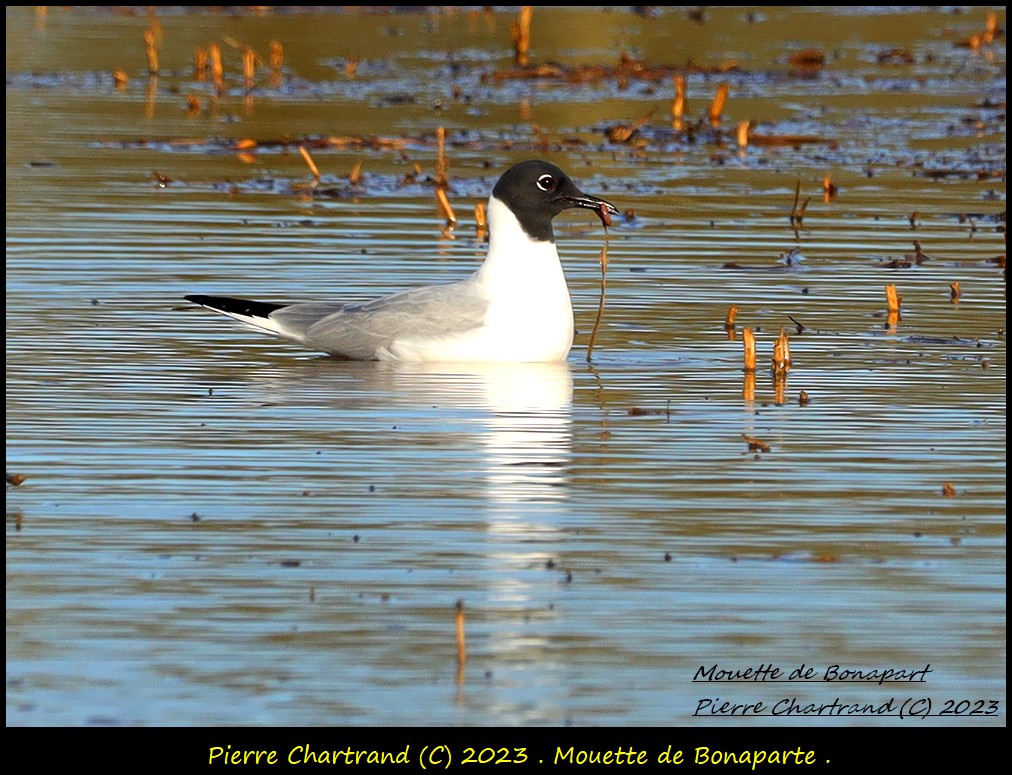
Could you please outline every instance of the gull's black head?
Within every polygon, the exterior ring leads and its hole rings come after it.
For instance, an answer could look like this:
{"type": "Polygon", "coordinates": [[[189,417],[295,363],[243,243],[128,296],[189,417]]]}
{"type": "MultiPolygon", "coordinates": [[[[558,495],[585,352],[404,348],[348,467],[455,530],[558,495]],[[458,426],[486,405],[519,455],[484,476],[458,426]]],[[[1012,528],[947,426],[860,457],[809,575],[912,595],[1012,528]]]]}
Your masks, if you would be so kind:
{"type": "Polygon", "coordinates": [[[583,193],[562,169],[550,163],[539,160],[528,160],[514,165],[501,176],[491,194],[509,207],[526,233],[533,239],[553,242],[552,219],[564,210],[575,207],[581,207],[594,210],[605,224],[610,223],[610,216],[619,214],[617,208],[604,200],[583,193]]]}

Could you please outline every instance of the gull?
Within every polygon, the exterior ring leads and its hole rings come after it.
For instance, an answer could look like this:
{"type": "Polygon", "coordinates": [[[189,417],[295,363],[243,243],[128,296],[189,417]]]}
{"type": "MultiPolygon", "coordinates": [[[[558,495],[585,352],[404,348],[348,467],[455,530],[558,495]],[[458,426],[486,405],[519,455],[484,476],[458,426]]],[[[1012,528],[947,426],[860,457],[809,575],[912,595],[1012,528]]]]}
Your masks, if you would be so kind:
{"type": "Polygon", "coordinates": [[[573,344],[574,320],[570,294],[551,227],[554,217],[571,208],[593,209],[606,227],[619,210],[603,199],[583,193],[562,169],[544,160],[526,160],[511,167],[496,181],[487,206],[489,245],[485,260],[471,276],[455,282],[413,288],[363,303],[312,301],[287,305],[222,296],[186,295],[187,300],[261,331],[343,359],[418,362],[557,362],[566,360],[573,344]]]}

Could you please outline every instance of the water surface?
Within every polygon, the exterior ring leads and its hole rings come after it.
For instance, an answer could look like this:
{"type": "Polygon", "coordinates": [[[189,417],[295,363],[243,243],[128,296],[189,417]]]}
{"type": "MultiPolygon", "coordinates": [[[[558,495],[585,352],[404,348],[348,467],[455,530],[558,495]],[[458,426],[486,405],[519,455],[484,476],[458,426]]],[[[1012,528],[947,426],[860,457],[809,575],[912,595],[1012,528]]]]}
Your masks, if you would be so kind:
{"type": "MultiPolygon", "coordinates": [[[[7,471],[27,478],[7,493],[7,720],[9,725],[705,725],[725,722],[693,715],[700,700],[865,704],[927,697],[937,715],[948,701],[986,701],[981,715],[933,716],[923,724],[1005,725],[1005,42],[960,45],[985,28],[987,9],[708,9],[702,23],[677,10],[536,8],[531,61],[614,68],[623,53],[666,71],[656,78],[511,79],[510,12],[462,9],[412,13],[160,11],[160,73],[148,76],[142,37],[152,18],[89,8],[7,9],[7,471]],[[585,351],[598,300],[603,231],[591,213],[566,213],[556,226],[577,313],[577,342],[567,364],[510,366],[408,365],[340,362],[235,326],[181,300],[185,293],[223,293],[284,302],[339,296],[357,301],[412,285],[461,279],[482,260],[472,212],[508,164],[536,155],[560,164],[587,190],[633,212],[610,229],[607,310],[590,364],[585,351]],[[925,683],[693,684],[700,666],[740,669],[758,665],[930,670],[925,683]],[[445,127],[457,228],[447,229],[433,197],[437,127],[445,127]],[[249,44],[265,58],[270,40],[285,45],[280,81],[262,66],[252,89],[243,87],[237,51],[249,44]],[[222,93],[192,73],[194,48],[221,43],[228,77],[222,93]],[[734,127],[743,120],[760,136],[811,136],[818,141],[738,148],[734,127]],[[687,73],[689,130],[672,126],[673,73],[687,73]],[[772,341],[785,328],[794,365],[781,382],[769,373],[772,341]],[[742,327],[756,331],[760,363],[752,386],[742,371],[742,327]],[[296,146],[329,137],[362,139],[312,148],[323,178],[316,187],[296,146]],[[714,129],[702,117],[719,83],[731,86],[722,124],[714,129]],[[458,671],[453,607],[465,605],[468,663],[458,671]],[[813,46],[826,55],[823,68],[797,73],[789,56],[813,46]],[[651,115],[628,143],[609,142],[607,130],[651,115]],[[797,186],[808,205],[798,231],[789,222],[797,186]],[[902,316],[886,316],[886,284],[902,296],[902,316]],[[731,335],[723,324],[732,303],[739,313],[731,335]],[[771,451],[751,451],[742,434],[761,440],[771,451]],[[364,175],[356,187],[346,177],[359,161],[364,175]],[[825,175],[839,191],[823,199],[825,175]]],[[[742,718],[728,723],[893,725],[910,721],[870,715],[742,718]]]]}

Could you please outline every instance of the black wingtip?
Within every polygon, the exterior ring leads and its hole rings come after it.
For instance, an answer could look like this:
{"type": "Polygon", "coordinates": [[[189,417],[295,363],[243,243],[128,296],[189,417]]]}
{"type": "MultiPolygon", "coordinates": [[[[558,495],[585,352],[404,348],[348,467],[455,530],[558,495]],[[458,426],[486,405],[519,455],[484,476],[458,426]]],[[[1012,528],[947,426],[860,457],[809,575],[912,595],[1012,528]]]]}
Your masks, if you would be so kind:
{"type": "Polygon", "coordinates": [[[287,305],[228,297],[193,294],[184,296],[186,300],[207,308],[229,314],[265,318],[275,311],[287,305]]]}

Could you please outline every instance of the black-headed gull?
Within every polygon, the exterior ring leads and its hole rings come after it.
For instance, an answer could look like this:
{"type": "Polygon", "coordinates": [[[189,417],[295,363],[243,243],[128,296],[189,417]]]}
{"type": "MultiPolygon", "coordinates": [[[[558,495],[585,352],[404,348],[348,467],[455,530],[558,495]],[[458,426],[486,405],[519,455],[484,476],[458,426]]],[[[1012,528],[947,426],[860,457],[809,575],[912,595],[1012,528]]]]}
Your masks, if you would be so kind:
{"type": "Polygon", "coordinates": [[[364,303],[350,304],[328,300],[287,305],[208,295],[187,295],[186,299],[259,330],[344,359],[429,362],[558,362],[566,359],[573,343],[574,321],[570,295],[554,239],[552,220],[563,211],[575,207],[593,209],[607,226],[619,211],[605,200],[583,193],[561,168],[541,160],[527,160],[508,169],[495,184],[486,209],[490,244],[484,262],[471,276],[457,282],[413,288],[364,303]]]}

